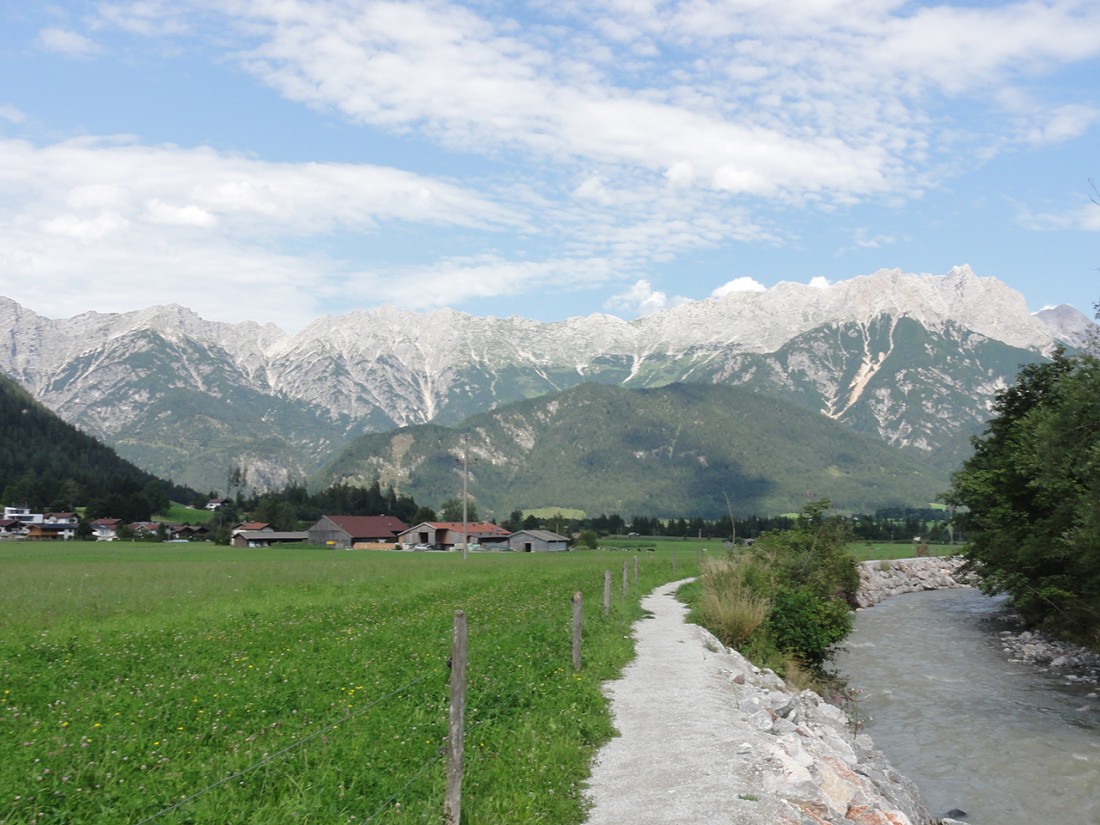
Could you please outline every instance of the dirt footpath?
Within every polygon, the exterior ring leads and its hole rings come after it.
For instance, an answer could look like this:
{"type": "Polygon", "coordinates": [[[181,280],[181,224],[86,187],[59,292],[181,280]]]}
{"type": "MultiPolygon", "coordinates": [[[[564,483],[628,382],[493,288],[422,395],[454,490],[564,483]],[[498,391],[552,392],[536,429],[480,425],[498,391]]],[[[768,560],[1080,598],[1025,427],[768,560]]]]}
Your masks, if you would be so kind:
{"type": "Polygon", "coordinates": [[[607,686],[615,724],[621,735],[604,746],[597,755],[589,785],[589,798],[594,802],[587,825],[689,825],[693,823],[744,825],[801,821],[786,803],[760,798],[761,773],[737,754],[747,733],[739,724],[743,715],[732,695],[727,653],[707,649],[700,627],[685,622],[687,608],[671,595],[684,581],[665,584],[643,599],[642,607],[654,615],[636,624],[636,659],[626,667],[621,678],[607,686]]]}

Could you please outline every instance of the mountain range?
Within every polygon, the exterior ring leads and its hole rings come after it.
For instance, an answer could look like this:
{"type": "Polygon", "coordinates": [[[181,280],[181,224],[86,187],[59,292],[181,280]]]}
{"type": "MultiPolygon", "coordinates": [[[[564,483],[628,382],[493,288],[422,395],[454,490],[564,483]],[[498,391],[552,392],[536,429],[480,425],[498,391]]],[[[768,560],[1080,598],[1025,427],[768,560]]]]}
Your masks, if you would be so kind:
{"type": "Polygon", "coordinates": [[[211,322],[178,305],[121,313],[85,313],[63,321],[44,317],[0,297],[0,369],[58,415],[115,448],[119,455],[158,475],[203,490],[221,490],[230,467],[242,467],[255,487],[277,486],[314,476],[357,437],[421,424],[456,425],[471,416],[589,383],[643,389],[685,382],[739,387],[781,398],[921,458],[946,475],[968,451],[967,438],[983,425],[993,393],[1011,382],[1020,364],[1043,358],[1060,342],[1080,347],[1095,325],[1069,306],[1031,314],[1021,296],[994,278],[977,276],[965,265],[938,277],[886,270],[819,288],[792,283],[695,302],[628,322],[602,314],[547,324],[521,318],[483,318],[450,310],[420,313],[389,308],[320,318],[294,334],[270,324],[211,322]]]}

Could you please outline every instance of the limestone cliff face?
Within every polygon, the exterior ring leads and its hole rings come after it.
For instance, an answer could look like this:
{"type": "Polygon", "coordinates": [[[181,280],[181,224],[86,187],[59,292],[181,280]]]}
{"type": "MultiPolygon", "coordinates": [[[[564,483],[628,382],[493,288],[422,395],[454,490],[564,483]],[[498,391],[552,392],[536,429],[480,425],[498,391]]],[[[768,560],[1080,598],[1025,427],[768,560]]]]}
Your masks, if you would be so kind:
{"type": "Polygon", "coordinates": [[[227,459],[251,468],[259,485],[304,476],[355,435],[426,422],[453,424],[476,412],[591,381],[641,388],[682,381],[740,384],[782,395],[897,446],[927,453],[956,451],[985,414],[991,394],[1011,380],[1020,361],[1039,358],[1061,340],[1079,344],[1093,326],[1080,312],[1029,314],[1021,296],[993,278],[980,278],[965,266],[940,277],[885,270],[820,289],[793,283],[689,304],[630,322],[600,314],[548,324],[517,318],[481,318],[448,310],[422,314],[388,308],[319,319],[293,335],[271,325],[210,323],[186,308],[171,306],[118,314],[86,313],[67,320],[48,319],[0,297],[0,368],[57,413],[151,471],[207,490],[224,477],[227,459]]]}

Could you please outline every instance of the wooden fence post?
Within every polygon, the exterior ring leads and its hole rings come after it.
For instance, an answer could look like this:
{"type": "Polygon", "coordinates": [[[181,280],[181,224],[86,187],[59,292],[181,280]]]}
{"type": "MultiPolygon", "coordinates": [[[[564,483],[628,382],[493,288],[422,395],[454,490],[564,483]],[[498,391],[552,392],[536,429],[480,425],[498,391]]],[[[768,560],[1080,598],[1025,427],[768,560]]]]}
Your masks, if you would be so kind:
{"type": "Polygon", "coordinates": [[[628,588],[628,562],[624,559],[622,573],[622,595],[625,600],[628,588]]]}
{"type": "Polygon", "coordinates": [[[609,614],[611,601],[611,570],[605,570],[604,577],[604,590],[603,603],[605,616],[609,614]]]}
{"type": "Polygon", "coordinates": [[[451,671],[451,699],[447,748],[447,766],[444,825],[459,825],[461,814],[461,789],[463,773],[464,743],[464,712],[466,685],[467,639],[467,620],[464,611],[456,611],[454,615],[452,650],[450,663],[451,671]]]}
{"type": "Polygon", "coordinates": [[[636,554],[633,559],[633,579],[635,584],[639,583],[638,582],[639,574],[639,559],[636,554]]]}
{"type": "Polygon", "coordinates": [[[572,601],[573,609],[572,634],[572,660],[574,672],[581,670],[581,639],[582,617],[582,595],[581,591],[576,591],[573,595],[572,601]]]}

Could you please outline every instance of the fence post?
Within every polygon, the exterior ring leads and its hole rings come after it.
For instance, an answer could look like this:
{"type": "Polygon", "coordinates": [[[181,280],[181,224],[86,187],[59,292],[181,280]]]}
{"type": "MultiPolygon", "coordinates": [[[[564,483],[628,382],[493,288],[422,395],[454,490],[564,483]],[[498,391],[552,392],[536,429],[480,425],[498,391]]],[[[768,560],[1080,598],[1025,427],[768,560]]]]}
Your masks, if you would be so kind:
{"type": "Polygon", "coordinates": [[[636,554],[633,559],[633,579],[635,584],[639,583],[638,582],[639,572],[639,558],[636,554]]]}
{"type": "Polygon", "coordinates": [[[609,614],[611,599],[611,570],[605,570],[604,577],[604,586],[603,603],[605,616],[609,614]]]}
{"type": "Polygon", "coordinates": [[[572,660],[574,672],[581,670],[581,639],[582,617],[582,595],[581,591],[576,591],[573,595],[572,601],[573,609],[572,636],[572,660]]]}
{"type": "Polygon", "coordinates": [[[622,573],[622,595],[625,600],[628,588],[628,562],[624,559],[622,573]]]}
{"type": "Polygon", "coordinates": [[[467,639],[467,621],[465,613],[459,609],[454,615],[450,685],[451,699],[447,748],[447,770],[444,815],[444,825],[458,825],[461,817],[461,790],[463,771],[464,743],[464,712],[466,685],[467,639]]]}

